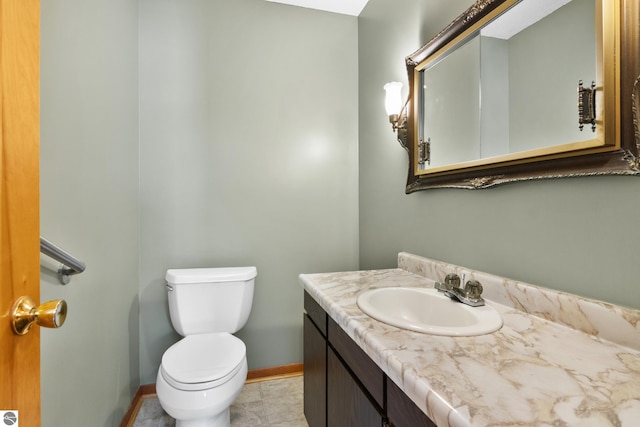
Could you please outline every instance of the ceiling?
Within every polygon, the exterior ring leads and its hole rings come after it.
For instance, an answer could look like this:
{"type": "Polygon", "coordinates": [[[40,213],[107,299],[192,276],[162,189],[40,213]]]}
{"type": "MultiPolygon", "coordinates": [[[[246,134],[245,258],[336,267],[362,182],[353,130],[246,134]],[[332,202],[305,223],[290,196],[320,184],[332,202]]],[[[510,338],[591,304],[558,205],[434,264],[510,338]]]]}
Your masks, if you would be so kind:
{"type": "Polygon", "coordinates": [[[509,38],[542,19],[556,10],[568,3],[571,0],[551,0],[544,2],[537,0],[523,0],[514,7],[509,10],[508,17],[504,14],[484,27],[481,32],[482,35],[492,37],[508,40],[509,38]]]}
{"type": "Polygon", "coordinates": [[[369,0],[265,0],[267,1],[286,4],[320,10],[349,15],[358,16],[369,0]]]}

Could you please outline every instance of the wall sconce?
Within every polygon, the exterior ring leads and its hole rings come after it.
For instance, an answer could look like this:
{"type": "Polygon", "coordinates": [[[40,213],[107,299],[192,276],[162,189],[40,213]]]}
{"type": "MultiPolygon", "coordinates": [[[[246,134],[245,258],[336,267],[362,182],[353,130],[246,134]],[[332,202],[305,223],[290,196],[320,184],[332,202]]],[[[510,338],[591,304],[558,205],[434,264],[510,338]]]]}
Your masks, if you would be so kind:
{"type": "Polygon", "coordinates": [[[401,95],[402,83],[400,82],[389,82],[384,85],[384,89],[386,94],[385,99],[385,107],[389,120],[392,125],[394,131],[404,128],[406,121],[406,117],[398,124],[401,114],[402,106],[403,108],[401,95]]]}
{"type": "Polygon", "coordinates": [[[407,114],[406,110],[409,99],[403,106],[401,94],[402,83],[398,82],[389,82],[383,87],[386,93],[385,100],[385,108],[394,132],[397,132],[397,140],[404,148],[408,150],[407,143],[408,137],[406,125],[407,118],[407,114]]]}

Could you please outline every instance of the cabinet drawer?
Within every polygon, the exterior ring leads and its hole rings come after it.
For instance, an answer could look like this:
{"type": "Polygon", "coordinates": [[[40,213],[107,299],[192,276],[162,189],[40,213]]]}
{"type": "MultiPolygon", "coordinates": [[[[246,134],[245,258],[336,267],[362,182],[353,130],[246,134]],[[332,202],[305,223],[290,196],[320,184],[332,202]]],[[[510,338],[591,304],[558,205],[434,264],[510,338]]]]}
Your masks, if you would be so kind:
{"type": "Polygon", "coordinates": [[[383,372],[370,358],[344,331],[333,319],[328,318],[328,341],[334,348],[379,406],[381,408],[385,408],[384,401],[384,386],[385,376],[383,372]]]}
{"type": "Polygon", "coordinates": [[[304,308],[307,314],[322,334],[323,336],[327,337],[327,315],[323,308],[314,300],[312,296],[305,291],[304,294],[304,308]]]}

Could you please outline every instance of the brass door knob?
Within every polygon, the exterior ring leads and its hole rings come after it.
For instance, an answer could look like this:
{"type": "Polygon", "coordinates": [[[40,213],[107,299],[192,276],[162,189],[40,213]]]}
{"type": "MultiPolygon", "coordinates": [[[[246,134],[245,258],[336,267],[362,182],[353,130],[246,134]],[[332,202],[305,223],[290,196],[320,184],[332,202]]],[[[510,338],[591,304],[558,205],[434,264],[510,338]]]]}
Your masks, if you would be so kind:
{"type": "Polygon", "coordinates": [[[18,335],[24,335],[30,330],[34,323],[47,328],[58,328],[64,324],[67,313],[67,303],[63,300],[54,300],[46,302],[38,306],[36,306],[32,298],[23,295],[14,302],[11,312],[11,322],[14,333],[18,335]]]}

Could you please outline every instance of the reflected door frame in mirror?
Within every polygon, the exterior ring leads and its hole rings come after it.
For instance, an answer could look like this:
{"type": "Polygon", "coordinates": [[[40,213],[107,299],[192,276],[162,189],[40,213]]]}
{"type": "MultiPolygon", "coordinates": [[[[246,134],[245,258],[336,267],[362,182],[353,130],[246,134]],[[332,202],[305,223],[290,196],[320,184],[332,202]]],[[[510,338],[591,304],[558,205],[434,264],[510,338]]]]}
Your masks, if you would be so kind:
{"type": "Polygon", "coordinates": [[[481,27],[516,4],[520,0],[479,0],[420,49],[406,58],[406,63],[409,80],[409,98],[401,118],[406,120],[406,128],[399,131],[399,140],[410,156],[406,193],[433,188],[458,188],[475,189],[486,188],[505,183],[552,178],[604,175],[640,175],[640,133],[639,129],[640,99],[640,90],[636,81],[640,75],[640,6],[638,0],[597,0],[603,22],[601,38],[603,46],[602,59],[598,62],[606,86],[602,100],[604,115],[599,120],[605,121],[603,143],[595,146],[577,147],[565,151],[534,153],[530,156],[500,156],[487,161],[459,163],[450,167],[424,171],[419,170],[420,154],[426,152],[419,144],[419,117],[421,113],[419,104],[419,74],[425,63],[479,31],[481,27]]]}

